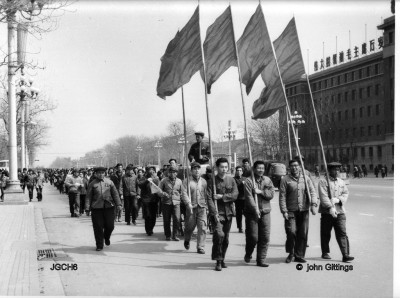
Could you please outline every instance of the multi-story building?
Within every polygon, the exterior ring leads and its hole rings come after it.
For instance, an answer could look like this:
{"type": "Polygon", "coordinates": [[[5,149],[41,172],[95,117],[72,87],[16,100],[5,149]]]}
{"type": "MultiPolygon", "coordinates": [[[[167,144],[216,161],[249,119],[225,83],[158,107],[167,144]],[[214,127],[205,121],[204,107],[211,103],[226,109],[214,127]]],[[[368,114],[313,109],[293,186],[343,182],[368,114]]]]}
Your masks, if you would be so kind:
{"type": "MultiPolygon", "coordinates": [[[[321,65],[315,61],[315,73],[309,76],[309,81],[312,92],[312,97],[316,110],[327,161],[340,161],[345,164],[354,165],[365,165],[369,170],[386,165],[389,171],[393,169],[394,157],[394,44],[395,18],[393,16],[386,19],[377,29],[383,30],[383,37],[369,42],[369,52],[366,44],[347,51],[347,62],[344,61],[346,54],[342,52],[329,58],[321,59],[321,65]]],[[[300,149],[309,167],[317,163],[323,169],[323,163],[309,89],[306,77],[297,81],[288,83],[285,87],[292,113],[297,110],[307,122],[299,128],[299,141],[300,149]]],[[[280,123],[286,123],[286,113],[284,108],[280,113],[280,123]]]]}

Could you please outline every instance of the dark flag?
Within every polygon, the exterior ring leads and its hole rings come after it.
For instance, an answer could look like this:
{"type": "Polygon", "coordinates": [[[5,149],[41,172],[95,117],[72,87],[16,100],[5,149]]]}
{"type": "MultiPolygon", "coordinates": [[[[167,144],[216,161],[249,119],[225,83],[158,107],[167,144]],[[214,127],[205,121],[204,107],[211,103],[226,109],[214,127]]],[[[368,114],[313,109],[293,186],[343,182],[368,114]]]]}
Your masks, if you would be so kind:
{"type": "MultiPolygon", "coordinates": [[[[294,17],[292,19],[283,32],[274,42],[275,51],[283,83],[286,84],[300,78],[305,72],[296,26],[294,17]]],[[[274,57],[272,57],[271,61],[265,68],[261,75],[266,86],[262,92],[259,99],[256,100],[253,105],[253,119],[267,118],[273,114],[282,107],[286,105],[286,102],[274,57]]]]}
{"type": "MultiPolygon", "coordinates": [[[[207,77],[207,91],[210,95],[212,85],[230,66],[237,66],[236,57],[235,43],[233,29],[231,10],[230,6],[220,15],[212,25],[207,29],[206,38],[203,45],[204,47],[205,65],[207,77]]],[[[201,74],[204,82],[204,74],[202,69],[201,74]]]]}
{"type": "Polygon", "coordinates": [[[271,43],[264,17],[260,4],[259,4],[255,12],[251,18],[244,31],[237,43],[240,66],[242,78],[242,82],[246,85],[246,93],[249,94],[256,79],[268,64],[274,59],[273,56],[271,43]]]}
{"type": "Polygon", "coordinates": [[[178,88],[189,82],[193,75],[203,67],[202,59],[200,33],[199,18],[199,7],[197,7],[193,15],[189,21],[181,31],[177,33],[173,40],[171,40],[167,47],[165,54],[161,59],[161,65],[159,78],[157,86],[157,95],[165,100],[165,96],[170,96],[175,93],[178,88]]]}

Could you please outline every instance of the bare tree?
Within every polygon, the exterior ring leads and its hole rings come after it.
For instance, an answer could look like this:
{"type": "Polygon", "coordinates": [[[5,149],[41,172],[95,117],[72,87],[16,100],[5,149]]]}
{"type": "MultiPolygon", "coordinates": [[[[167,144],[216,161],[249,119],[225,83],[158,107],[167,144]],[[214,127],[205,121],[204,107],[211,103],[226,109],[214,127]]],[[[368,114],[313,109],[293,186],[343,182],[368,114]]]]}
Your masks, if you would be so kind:
{"type": "MultiPolygon", "coordinates": [[[[178,121],[180,120],[176,121],[172,121],[168,124],[167,129],[168,132],[170,136],[183,135],[184,133],[184,128],[183,121],[178,121]]],[[[193,134],[195,131],[196,124],[193,121],[189,119],[187,120],[186,121],[186,125],[187,135],[193,134]]]]}

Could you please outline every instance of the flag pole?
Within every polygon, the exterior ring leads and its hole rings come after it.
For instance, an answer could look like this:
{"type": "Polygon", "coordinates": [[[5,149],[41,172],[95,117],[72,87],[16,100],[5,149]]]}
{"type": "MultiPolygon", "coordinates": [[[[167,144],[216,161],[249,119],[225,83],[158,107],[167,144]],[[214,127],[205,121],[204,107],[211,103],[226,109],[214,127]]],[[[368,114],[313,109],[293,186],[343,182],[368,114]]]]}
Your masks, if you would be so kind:
{"type": "MultiPolygon", "coordinates": [[[[236,58],[237,62],[237,66],[239,78],[239,82],[241,95],[243,113],[244,121],[244,128],[247,146],[249,153],[249,157],[251,166],[253,166],[253,161],[249,136],[247,126],[247,122],[246,111],[243,93],[242,80],[239,57],[238,52],[235,36],[235,33],[233,23],[233,17],[231,9],[231,8],[230,4],[229,6],[231,13],[232,22],[231,23],[235,48],[236,58]]],[[[254,197],[255,201],[256,209],[258,216],[259,217],[260,212],[258,204],[258,197],[256,193],[254,193],[254,197]]],[[[255,172],[251,171],[251,176],[254,187],[256,187],[255,176],[254,178],[254,173],[255,172]]]]}
{"type": "Polygon", "coordinates": [[[187,156],[187,129],[186,125],[185,106],[184,93],[183,86],[181,86],[182,104],[183,118],[184,138],[184,161],[184,166],[186,166],[187,187],[187,191],[190,203],[191,201],[191,196],[190,185],[189,176],[190,178],[189,171],[189,164],[187,156]]]}
{"type": "MultiPolygon", "coordinates": [[[[297,152],[298,152],[299,159],[302,170],[304,177],[305,185],[308,197],[311,199],[310,191],[306,180],[305,169],[304,165],[299,146],[298,142],[298,138],[296,136],[295,130],[292,121],[290,121],[290,125],[292,132],[295,137],[294,138],[297,152]]],[[[271,46],[275,62],[279,76],[283,93],[284,95],[285,100],[288,113],[291,115],[290,107],[288,101],[286,94],[285,89],[280,70],[278,63],[274,46],[272,40],[270,39],[271,46]]],[[[262,11],[262,6],[261,9],[262,11]]]]}
{"type": "Polygon", "coordinates": [[[290,134],[289,121],[292,121],[290,120],[292,119],[289,120],[289,113],[288,109],[286,109],[287,126],[288,139],[289,153],[289,159],[292,160],[292,150],[291,143],[290,134]]]}
{"type": "MultiPolygon", "coordinates": [[[[207,122],[209,141],[210,157],[212,172],[211,179],[212,177],[212,189],[213,199],[215,207],[217,214],[217,218],[219,213],[218,208],[217,201],[214,201],[214,197],[216,194],[216,187],[214,171],[213,169],[214,165],[213,149],[212,145],[211,128],[209,112],[208,105],[207,84],[207,76],[205,63],[205,59],[203,46],[201,43],[201,48],[202,60],[204,76],[204,84],[205,98],[206,110],[207,122]]],[[[199,28],[200,26],[200,1],[198,0],[199,10],[199,28]]],[[[200,44],[201,42],[201,30],[199,30],[200,38],[200,44]]],[[[200,149],[201,151],[201,146],[200,149]]]]}

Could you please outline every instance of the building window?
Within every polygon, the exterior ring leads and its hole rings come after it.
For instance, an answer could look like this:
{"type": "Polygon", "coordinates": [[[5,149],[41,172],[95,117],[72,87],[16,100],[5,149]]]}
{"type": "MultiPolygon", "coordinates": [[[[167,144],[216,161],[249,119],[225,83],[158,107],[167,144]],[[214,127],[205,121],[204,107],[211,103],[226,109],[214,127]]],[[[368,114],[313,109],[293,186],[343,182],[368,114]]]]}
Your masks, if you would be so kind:
{"type": "Polygon", "coordinates": [[[337,94],[337,103],[340,104],[341,104],[341,93],[337,94]]]}
{"type": "Polygon", "coordinates": [[[321,85],[321,81],[319,81],[318,84],[318,89],[321,90],[322,89],[321,85]]]}
{"type": "Polygon", "coordinates": [[[361,127],[360,130],[360,136],[363,137],[364,135],[364,127],[361,127]]]}
{"type": "Polygon", "coordinates": [[[331,98],[331,104],[335,104],[335,95],[332,95],[331,98]]]}
{"type": "Polygon", "coordinates": [[[371,115],[372,106],[368,106],[367,109],[367,116],[370,117],[371,115]]]}
{"type": "Polygon", "coordinates": [[[340,85],[341,81],[341,79],[340,75],[338,76],[337,77],[337,84],[340,85]]]}
{"type": "Polygon", "coordinates": [[[359,88],[359,99],[362,99],[363,95],[363,88],[359,88]]]}
{"type": "Polygon", "coordinates": [[[394,40],[394,32],[389,32],[388,36],[389,40],[389,44],[393,44],[394,40]]]}
{"type": "Polygon", "coordinates": [[[331,134],[332,136],[333,141],[334,140],[336,136],[335,131],[334,129],[331,134]]]}
{"type": "Polygon", "coordinates": [[[355,71],[352,71],[351,76],[351,81],[354,81],[355,79],[355,71]]]}
{"type": "Polygon", "coordinates": [[[348,138],[349,136],[349,129],[345,129],[345,138],[348,138]]]}
{"type": "Polygon", "coordinates": [[[344,99],[346,103],[348,100],[348,93],[347,90],[344,94],[344,99]]]}
{"type": "Polygon", "coordinates": [[[357,158],[357,149],[355,146],[353,149],[353,157],[356,158],[357,158]]]}
{"type": "Polygon", "coordinates": [[[339,111],[338,114],[338,121],[341,121],[341,111],[339,111]]]}
{"type": "Polygon", "coordinates": [[[380,158],[382,157],[382,147],[381,146],[377,146],[377,157],[380,158]]]}
{"type": "Polygon", "coordinates": [[[366,67],[366,76],[369,77],[370,75],[370,67],[366,67]]]}
{"type": "Polygon", "coordinates": [[[376,115],[379,115],[380,113],[380,106],[378,103],[376,106],[376,115]]]}
{"type": "Polygon", "coordinates": [[[332,112],[331,117],[331,122],[334,122],[335,120],[335,112],[332,112]]]}
{"type": "Polygon", "coordinates": [[[371,91],[372,87],[370,86],[368,86],[367,89],[367,97],[370,97],[371,95],[371,91]]]}
{"type": "Polygon", "coordinates": [[[365,158],[365,148],[363,147],[359,148],[361,149],[361,158],[365,158]]]}
{"type": "Polygon", "coordinates": [[[328,81],[326,78],[324,81],[324,87],[327,88],[328,86],[328,81]]]}
{"type": "Polygon", "coordinates": [[[356,129],[357,128],[353,128],[353,137],[356,137],[357,136],[356,129]]]}
{"type": "Polygon", "coordinates": [[[342,135],[343,137],[342,133],[343,133],[341,128],[340,130],[339,128],[338,133],[338,138],[341,139],[342,139],[342,135]]]}
{"type": "Polygon", "coordinates": [[[358,74],[359,79],[362,79],[362,69],[359,69],[358,74]]]}
{"type": "Polygon", "coordinates": [[[334,84],[334,79],[332,76],[330,84],[331,86],[332,88],[334,84]]]}
{"type": "Polygon", "coordinates": [[[352,100],[355,100],[356,98],[356,90],[352,90],[352,100]]]}
{"type": "Polygon", "coordinates": [[[379,63],[375,64],[375,75],[379,74],[379,64],[377,64],[379,63]]]}
{"type": "Polygon", "coordinates": [[[375,95],[377,95],[378,97],[380,90],[380,84],[376,84],[378,85],[375,85],[375,95]]]}
{"type": "Polygon", "coordinates": [[[352,110],[352,119],[355,119],[356,116],[355,109],[354,107],[352,110]]]}
{"type": "Polygon", "coordinates": [[[363,116],[363,107],[360,107],[359,112],[359,117],[362,118],[363,116]]]}
{"type": "Polygon", "coordinates": [[[376,135],[378,135],[379,137],[380,133],[380,125],[376,125],[376,135]]]}
{"type": "Polygon", "coordinates": [[[348,110],[346,110],[345,113],[345,120],[348,120],[348,110]]]}
{"type": "Polygon", "coordinates": [[[373,156],[373,147],[369,147],[369,157],[372,158],[373,156]]]}
{"type": "Polygon", "coordinates": [[[368,126],[368,136],[372,136],[372,126],[368,126]]]}
{"type": "Polygon", "coordinates": [[[347,83],[348,79],[348,73],[344,74],[344,83],[347,83]]]}

